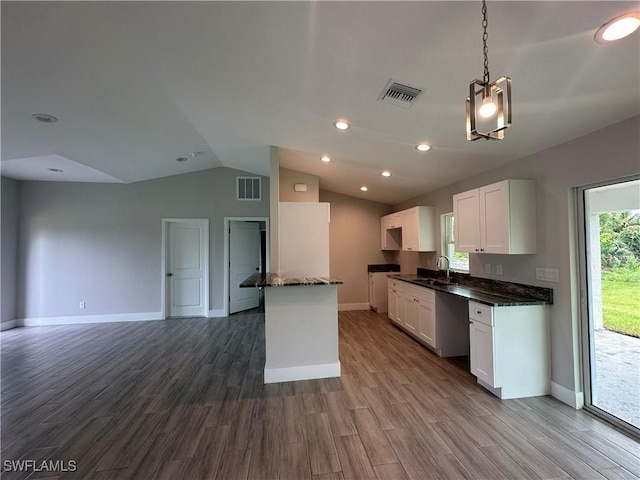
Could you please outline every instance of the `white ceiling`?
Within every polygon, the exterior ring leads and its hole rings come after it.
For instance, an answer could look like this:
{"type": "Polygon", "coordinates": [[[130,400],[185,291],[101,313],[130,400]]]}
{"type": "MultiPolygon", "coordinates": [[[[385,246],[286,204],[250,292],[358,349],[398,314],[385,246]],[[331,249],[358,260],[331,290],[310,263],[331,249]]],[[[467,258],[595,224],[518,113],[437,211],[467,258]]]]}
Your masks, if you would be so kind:
{"type": "Polygon", "coordinates": [[[132,182],[222,166],[268,175],[270,145],[281,147],[281,166],[318,175],[322,189],[393,204],[640,114],[640,42],[638,33],[613,45],[598,45],[592,40],[596,29],[611,17],[638,9],[638,2],[586,1],[489,2],[489,63],[492,79],[507,74],[513,79],[514,120],[503,141],[466,141],[464,111],[469,82],[482,76],[481,2],[2,2],[2,174],[22,179],[87,181],[87,172],[95,171],[94,181],[132,182]],[[390,78],[424,88],[424,93],[410,110],[381,103],[376,100],[390,78]],[[30,118],[32,113],[48,113],[60,118],[56,124],[41,124],[30,118]],[[49,159],[65,160],[64,172],[53,175],[45,168],[49,159]],[[338,132],[331,123],[343,116],[354,126],[346,132],[338,132]],[[433,144],[431,152],[419,153],[413,147],[422,140],[433,144]],[[321,153],[334,158],[330,165],[319,161],[321,153]],[[394,175],[386,180],[379,174],[388,168],[394,175]],[[358,190],[363,183],[370,187],[366,194],[358,190]],[[189,162],[177,163],[176,157],[189,157],[189,162]]]}

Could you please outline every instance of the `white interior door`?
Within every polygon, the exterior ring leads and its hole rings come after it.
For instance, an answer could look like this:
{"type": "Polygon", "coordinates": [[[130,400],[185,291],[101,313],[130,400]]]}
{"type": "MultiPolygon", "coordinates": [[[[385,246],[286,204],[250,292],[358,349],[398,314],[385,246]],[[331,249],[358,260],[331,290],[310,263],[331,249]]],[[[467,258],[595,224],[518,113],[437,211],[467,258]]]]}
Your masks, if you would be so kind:
{"type": "Polygon", "coordinates": [[[195,220],[191,221],[177,221],[168,223],[168,241],[166,274],[168,294],[167,299],[168,309],[167,307],[168,316],[177,317],[206,316],[208,306],[205,302],[207,284],[208,266],[208,222],[204,221],[195,220]]]}
{"type": "Polygon", "coordinates": [[[239,288],[239,284],[251,275],[260,271],[260,231],[258,223],[241,221],[230,221],[229,242],[229,256],[230,260],[229,277],[229,289],[230,293],[229,308],[230,314],[258,307],[259,303],[259,293],[257,288],[239,288]]]}

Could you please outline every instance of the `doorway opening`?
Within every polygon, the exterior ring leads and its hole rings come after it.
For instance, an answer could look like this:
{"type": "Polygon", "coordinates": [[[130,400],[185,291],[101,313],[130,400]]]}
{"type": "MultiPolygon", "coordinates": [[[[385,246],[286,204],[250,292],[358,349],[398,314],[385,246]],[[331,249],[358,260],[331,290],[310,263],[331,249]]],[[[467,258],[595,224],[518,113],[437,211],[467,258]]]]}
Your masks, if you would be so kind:
{"type": "Polygon", "coordinates": [[[268,258],[269,245],[268,241],[269,221],[268,217],[225,217],[224,264],[225,268],[224,275],[225,280],[224,289],[224,315],[227,316],[231,314],[263,306],[262,289],[254,288],[239,288],[239,284],[251,275],[257,273],[265,273],[269,271],[268,258]]]}
{"type": "Polygon", "coordinates": [[[634,177],[583,187],[578,190],[580,233],[579,243],[581,264],[583,335],[583,377],[585,389],[585,408],[635,435],[640,436],[640,178],[634,177]]]}

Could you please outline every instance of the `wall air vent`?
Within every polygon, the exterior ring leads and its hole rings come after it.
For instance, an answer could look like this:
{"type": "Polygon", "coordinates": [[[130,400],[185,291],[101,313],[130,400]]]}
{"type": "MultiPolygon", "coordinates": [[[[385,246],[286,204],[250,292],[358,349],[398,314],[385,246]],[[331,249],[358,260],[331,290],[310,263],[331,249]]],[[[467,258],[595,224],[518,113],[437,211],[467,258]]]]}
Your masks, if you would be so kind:
{"type": "Polygon", "coordinates": [[[391,78],[378,98],[381,102],[405,108],[410,108],[422,92],[422,89],[405,84],[400,83],[392,79],[391,78]]]}
{"type": "Polygon", "coordinates": [[[261,177],[237,177],[237,200],[261,200],[261,177]]]}

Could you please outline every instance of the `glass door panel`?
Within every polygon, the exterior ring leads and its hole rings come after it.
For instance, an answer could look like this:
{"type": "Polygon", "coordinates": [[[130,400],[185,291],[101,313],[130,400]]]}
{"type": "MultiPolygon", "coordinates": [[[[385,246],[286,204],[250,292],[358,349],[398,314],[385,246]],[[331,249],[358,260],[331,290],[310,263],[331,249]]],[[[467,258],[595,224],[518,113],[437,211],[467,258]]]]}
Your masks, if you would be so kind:
{"type": "Polygon", "coordinates": [[[582,237],[580,242],[583,268],[583,311],[584,329],[585,407],[636,434],[640,433],[640,180],[635,179],[581,188],[582,237]]]}

